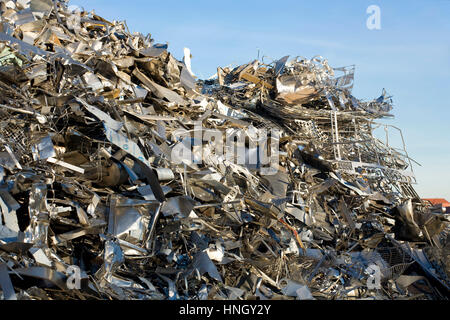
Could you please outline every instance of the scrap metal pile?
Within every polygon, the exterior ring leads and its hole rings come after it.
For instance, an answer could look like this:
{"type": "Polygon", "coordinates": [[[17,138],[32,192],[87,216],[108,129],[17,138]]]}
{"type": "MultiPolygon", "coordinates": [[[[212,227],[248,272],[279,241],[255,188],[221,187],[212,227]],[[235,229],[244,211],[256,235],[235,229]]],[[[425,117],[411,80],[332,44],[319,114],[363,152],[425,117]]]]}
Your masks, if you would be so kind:
{"type": "Polygon", "coordinates": [[[375,120],[390,116],[392,102],[385,92],[377,99],[365,103],[351,95],[354,67],[332,69],[324,59],[284,58],[267,65],[257,60],[235,68],[218,68],[215,80],[196,80],[191,72],[189,52],[182,62],[175,59],[163,44],[155,44],[151,37],[129,32],[125,22],[110,22],[93,13],[70,9],[65,1],[37,0],[2,0],[1,4],[0,47],[0,206],[0,289],[2,299],[435,299],[447,299],[449,291],[449,262],[448,215],[430,212],[413,189],[412,161],[405,150],[395,149],[374,137],[375,120]],[[236,157],[229,149],[244,150],[236,157]]]}

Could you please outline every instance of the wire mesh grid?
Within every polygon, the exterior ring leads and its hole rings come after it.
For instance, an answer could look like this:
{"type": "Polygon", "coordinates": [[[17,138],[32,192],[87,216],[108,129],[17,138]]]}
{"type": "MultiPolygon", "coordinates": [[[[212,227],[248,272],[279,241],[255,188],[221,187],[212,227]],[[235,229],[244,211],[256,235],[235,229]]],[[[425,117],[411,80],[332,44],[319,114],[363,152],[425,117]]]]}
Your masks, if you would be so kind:
{"type": "Polygon", "coordinates": [[[0,125],[0,137],[4,143],[8,144],[14,153],[20,158],[21,158],[30,154],[29,146],[26,144],[27,138],[22,127],[10,122],[2,122],[0,125]]]}
{"type": "Polygon", "coordinates": [[[395,247],[385,247],[379,248],[377,250],[381,257],[389,266],[380,269],[383,278],[387,280],[390,279],[396,279],[403,274],[406,270],[414,261],[411,256],[399,248],[395,247]]]}

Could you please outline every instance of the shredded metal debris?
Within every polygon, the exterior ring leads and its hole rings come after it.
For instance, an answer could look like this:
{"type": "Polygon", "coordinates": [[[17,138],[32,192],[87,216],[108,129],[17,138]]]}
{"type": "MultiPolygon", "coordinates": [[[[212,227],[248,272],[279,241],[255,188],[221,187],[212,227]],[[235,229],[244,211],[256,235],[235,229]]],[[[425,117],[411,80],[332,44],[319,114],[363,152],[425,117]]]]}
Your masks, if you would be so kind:
{"type": "Polygon", "coordinates": [[[191,70],[190,50],[186,48],[183,62],[173,58],[165,44],[158,44],[149,36],[129,32],[125,22],[110,22],[92,12],[70,10],[66,1],[36,0],[1,1],[0,60],[0,209],[0,298],[13,300],[104,299],[307,299],[353,300],[358,299],[448,299],[450,282],[448,215],[433,210],[414,191],[413,162],[405,148],[397,149],[375,137],[374,129],[400,130],[376,121],[391,116],[392,99],[384,90],[379,98],[364,103],[352,95],[355,67],[332,68],[324,58],[284,57],[269,64],[256,60],[234,68],[218,68],[215,79],[197,80],[191,70]]]}

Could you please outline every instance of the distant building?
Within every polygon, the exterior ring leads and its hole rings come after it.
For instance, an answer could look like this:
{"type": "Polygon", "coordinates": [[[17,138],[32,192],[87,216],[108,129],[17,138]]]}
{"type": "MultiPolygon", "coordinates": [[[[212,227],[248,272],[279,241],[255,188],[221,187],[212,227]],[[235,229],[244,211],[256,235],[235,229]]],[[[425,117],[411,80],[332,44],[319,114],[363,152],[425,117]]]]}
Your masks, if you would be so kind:
{"type": "Polygon", "coordinates": [[[431,203],[433,212],[434,211],[440,211],[446,213],[450,213],[450,204],[446,199],[442,198],[427,198],[421,200],[431,203]]]}

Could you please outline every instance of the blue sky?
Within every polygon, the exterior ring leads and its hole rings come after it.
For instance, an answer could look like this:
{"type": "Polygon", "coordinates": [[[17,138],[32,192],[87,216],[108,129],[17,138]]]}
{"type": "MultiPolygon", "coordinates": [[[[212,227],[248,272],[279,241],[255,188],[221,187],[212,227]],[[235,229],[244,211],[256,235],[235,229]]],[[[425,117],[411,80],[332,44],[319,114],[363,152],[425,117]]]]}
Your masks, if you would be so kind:
{"type": "MultiPolygon", "coordinates": [[[[309,1],[296,0],[258,1],[247,0],[209,1],[200,0],[184,1],[160,1],[138,0],[131,1],[105,0],[74,0],[69,3],[81,6],[111,20],[126,20],[130,30],[152,35],[156,42],[169,43],[169,49],[176,58],[182,59],[184,47],[190,47],[192,54],[192,70],[199,78],[207,78],[214,74],[218,66],[237,65],[258,58],[258,51],[270,61],[286,55],[310,57],[320,55],[328,59],[331,66],[336,67],[356,64],[356,73],[353,94],[360,99],[371,99],[379,96],[384,87],[393,97],[395,119],[387,122],[402,129],[409,155],[423,166],[413,166],[419,183],[415,187],[421,197],[442,197],[450,199],[450,0],[340,1],[327,0],[309,1]],[[381,30],[367,30],[366,25],[367,15],[366,8],[373,4],[381,8],[381,30]]],[[[398,137],[391,141],[399,142],[398,137]]]]}

